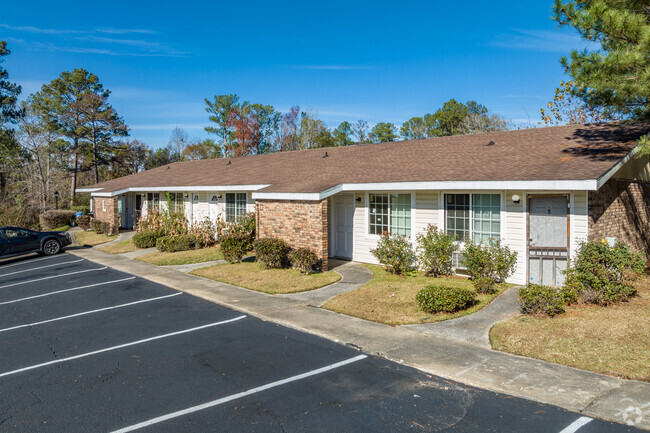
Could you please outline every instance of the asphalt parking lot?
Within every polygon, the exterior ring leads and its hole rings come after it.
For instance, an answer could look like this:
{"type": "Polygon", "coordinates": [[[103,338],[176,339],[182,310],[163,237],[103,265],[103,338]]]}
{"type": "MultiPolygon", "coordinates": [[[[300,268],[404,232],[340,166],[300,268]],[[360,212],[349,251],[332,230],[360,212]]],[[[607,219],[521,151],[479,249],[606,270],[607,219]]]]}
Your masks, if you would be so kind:
{"type": "Polygon", "coordinates": [[[0,262],[0,421],[0,432],[312,432],[422,432],[435,431],[466,432],[623,432],[640,430],[627,426],[589,418],[559,408],[465,386],[316,337],[254,318],[128,274],[67,254],[50,257],[33,256],[0,262]]]}

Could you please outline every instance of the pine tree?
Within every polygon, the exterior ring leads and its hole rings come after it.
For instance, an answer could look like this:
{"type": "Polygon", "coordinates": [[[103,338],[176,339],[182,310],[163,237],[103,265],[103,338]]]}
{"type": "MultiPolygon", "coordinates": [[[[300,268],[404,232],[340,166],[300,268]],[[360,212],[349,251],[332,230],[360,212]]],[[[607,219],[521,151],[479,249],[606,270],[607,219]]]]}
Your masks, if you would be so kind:
{"type": "Polygon", "coordinates": [[[591,51],[572,51],[570,59],[562,58],[561,62],[568,74],[572,76],[575,82],[572,92],[583,99],[589,106],[602,107],[608,111],[634,117],[650,117],[650,108],[648,104],[650,97],[650,6],[647,0],[555,0],[552,17],[562,26],[573,26],[583,38],[599,44],[602,49],[591,51]]]}

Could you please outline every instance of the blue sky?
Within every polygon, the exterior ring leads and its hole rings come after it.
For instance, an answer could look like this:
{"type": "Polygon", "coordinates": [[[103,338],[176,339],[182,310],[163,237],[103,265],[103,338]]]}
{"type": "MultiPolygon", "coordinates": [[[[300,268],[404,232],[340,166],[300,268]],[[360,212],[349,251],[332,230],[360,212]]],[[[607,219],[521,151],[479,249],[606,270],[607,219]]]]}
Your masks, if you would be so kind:
{"type": "Polygon", "coordinates": [[[526,2],[358,1],[301,2],[288,0],[281,2],[176,2],[76,2],[28,1],[4,4],[0,25],[0,40],[6,40],[12,53],[5,61],[11,80],[23,85],[24,97],[58,76],[62,71],[82,67],[99,76],[104,86],[112,91],[110,101],[131,128],[131,136],[154,147],[165,146],[174,127],[181,127],[196,138],[208,137],[202,128],[208,124],[203,100],[216,94],[237,93],[244,100],[272,105],[281,112],[296,104],[316,114],[333,128],[343,120],[389,121],[398,125],[411,117],[434,111],[451,97],[464,102],[472,98],[513,122],[539,122],[539,109],[551,100],[560,80],[567,79],[558,58],[588,46],[572,29],[559,29],[550,18],[551,0],[538,0],[526,2]]]}

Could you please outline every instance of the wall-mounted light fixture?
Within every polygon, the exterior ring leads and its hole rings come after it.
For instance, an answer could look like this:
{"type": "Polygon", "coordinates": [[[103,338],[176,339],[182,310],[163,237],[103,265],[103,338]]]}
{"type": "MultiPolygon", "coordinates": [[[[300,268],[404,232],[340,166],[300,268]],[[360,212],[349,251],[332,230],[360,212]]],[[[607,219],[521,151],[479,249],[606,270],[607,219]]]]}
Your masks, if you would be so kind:
{"type": "Polygon", "coordinates": [[[519,195],[515,194],[513,195],[512,196],[512,202],[515,203],[520,203],[520,199],[519,195]]]}
{"type": "Polygon", "coordinates": [[[188,193],[184,194],[184,198],[188,198],[190,196],[187,194],[188,193]]]}
{"type": "Polygon", "coordinates": [[[222,199],[222,195],[220,195],[219,194],[218,199],[222,199]]]}
{"type": "Polygon", "coordinates": [[[356,200],[357,202],[361,202],[362,198],[361,200],[361,197],[357,197],[356,200]]]}

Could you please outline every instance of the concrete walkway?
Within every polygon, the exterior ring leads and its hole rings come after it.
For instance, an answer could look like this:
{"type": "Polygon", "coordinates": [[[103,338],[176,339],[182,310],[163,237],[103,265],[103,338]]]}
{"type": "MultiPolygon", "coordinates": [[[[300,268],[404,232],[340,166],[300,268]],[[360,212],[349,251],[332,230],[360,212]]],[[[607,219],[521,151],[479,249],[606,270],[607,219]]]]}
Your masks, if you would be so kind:
{"type": "Polygon", "coordinates": [[[303,304],[316,307],[320,307],[330,299],[336,296],[350,291],[367,283],[373,278],[373,274],[371,270],[356,263],[345,261],[333,260],[330,262],[332,270],[341,276],[340,280],[322,288],[299,293],[276,295],[274,296],[284,297],[299,301],[303,304]]]}
{"type": "Polygon", "coordinates": [[[135,235],[136,231],[132,230],[128,230],[130,231],[124,231],[119,233],[118,237],[115,240],[105,243],[95,246],[98,248],[100,248],[113,244],[126,241],[130,239],[135,235]]]}
{"type": "Polygon", "coordinates": [[[110,254],[94,249],[78,249],[69,253],[188,293],[244,313],[358,348],[366,353],[379,356],[417,368],[423,371],[469,385],[527,399],[555,405],[576,412],[621,423],[633,422],[636,427],[650,429],[650,383],[619,379],[559,365],[491,350],[403,327],[393,327],[339,314],[326,310],[308,306],[298,299],[274,296],[249,290],[110,254]]]}
{"type": "Polygon", "coordinates": [[[142,255],[158,251],[156,247],[152,247],[150,248],[142,249],[125,253],[116,254],[119,256],[122,256],[129,259],[133,259],[142,255]]]}
{"type": "Polygon", "coordinates": [[[476,345],[487,349],[491,348],[489,337],[489,331],[496,323],[516,316],[520,314],[520,308],[517,293],[517,288],[512,288],[507,290],[494,299],[491,303],[477,312],[470,315],[440,322],[414,325],[405,325],[404,327],[420,332],[433,334],[451,339],[476,345]]]}

